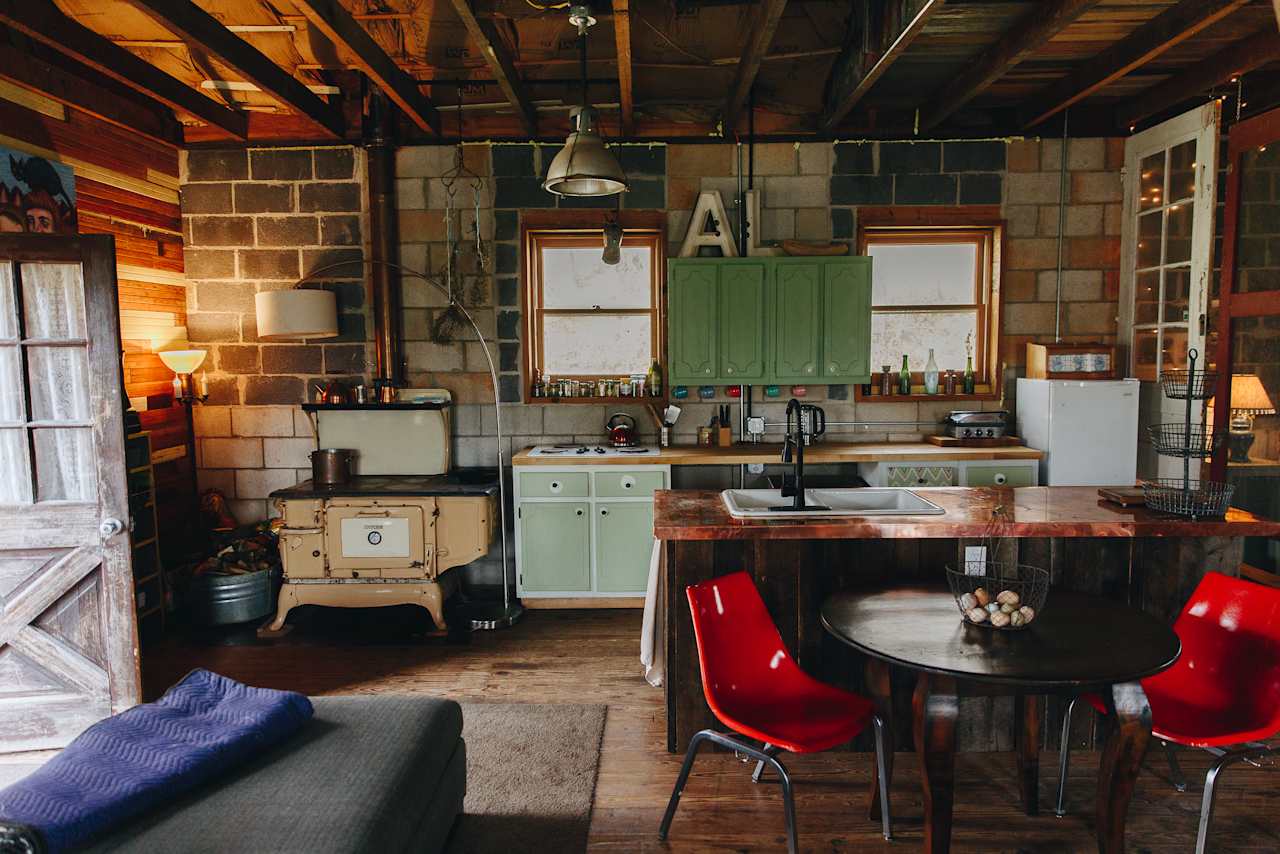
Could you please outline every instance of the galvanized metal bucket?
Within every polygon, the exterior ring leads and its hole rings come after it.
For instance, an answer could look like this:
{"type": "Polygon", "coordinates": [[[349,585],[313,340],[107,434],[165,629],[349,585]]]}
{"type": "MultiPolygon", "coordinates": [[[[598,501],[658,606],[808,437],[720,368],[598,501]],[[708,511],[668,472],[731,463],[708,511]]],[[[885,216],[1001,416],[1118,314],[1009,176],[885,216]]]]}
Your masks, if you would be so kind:
{"type": "Polygon", "coordinates": [[[236,575],[223,575],[207,574],[193,578],[188,591],[188,601],[192,618],[197,624],[211,626],[248,622],[262,618],[274,611],[275,587],[274,576],[278,570],[271,569],[236,575]]]}

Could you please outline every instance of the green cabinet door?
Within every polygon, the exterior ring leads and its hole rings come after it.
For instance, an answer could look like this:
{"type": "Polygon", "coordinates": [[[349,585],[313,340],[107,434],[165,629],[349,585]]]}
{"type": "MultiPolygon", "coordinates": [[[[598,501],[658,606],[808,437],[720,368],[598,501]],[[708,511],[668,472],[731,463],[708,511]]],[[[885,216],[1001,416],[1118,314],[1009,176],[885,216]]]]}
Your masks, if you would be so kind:
{"type": "Polygon", "coordinates": [[[519,513],[520,535],[520,574],[523,589],[531,591],[562,592],[587,592],[591,591],[590,506],[587,502],[521,502],[519,513]]]}
{"type": "Polygon", "coordinates": [[[766,279],[764,262],[751,263],[726,263],[720,267],[719,294],[719,379],[726,384],[752,384],[763,379],[766,371],[765,352],[766,318],[766,279]]]}
{"type": "Polygon", "coordinates": [[[596,590],[600,592],[645,595],[654,539],[653,528],[653,504],[650,500],[624,502],[603,502],[596,505],[595,517],[596,590]]]}
{"type": "Polygon", "coordinates": [[[707,383],[717,378],[717,266],[707,263],[672,261],[670,266],[669,287],[669,383],[674,384],[692,384],[707,383]]]}
{"type": "Polygon", "coordinates": [[[806,383],[819,379],[821,294],[821,264],[816,262],[777,263],[774,270],[773,311],[774,315],[773,338],[772,379],[781,382],[806,383]]]}
{"type": "Polygon", "coordinates": [[[852,258],[825,263],[824,268],[824,282],[822,374],[824,378],[851,383],[865,383],[870,381],[871,258],[852,258]]]}

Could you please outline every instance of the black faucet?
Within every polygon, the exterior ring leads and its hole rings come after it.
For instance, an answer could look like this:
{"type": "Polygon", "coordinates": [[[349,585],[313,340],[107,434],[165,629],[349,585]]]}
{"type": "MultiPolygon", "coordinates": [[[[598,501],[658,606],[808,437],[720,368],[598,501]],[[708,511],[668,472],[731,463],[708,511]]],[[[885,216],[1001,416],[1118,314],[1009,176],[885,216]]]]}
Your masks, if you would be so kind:
{"type": "Polygon", "coordinates": [[[822,510],[830,508],[816,505],[806,505],[804,482],[804,452],[806,432],[811,436],[821,436],[825,431],[825,413],[819,406],[803,403],[794,398],[789,401],[786,411],[787,426],[781,457],[782,463],[794,463],[794,472],[790,486],[784,474],[780,493],[782,497],[793,497],[793,504],[769,509],[784,511],[822,510]],[[809,430],[806,431],[806,417],[810,420],[809,430]]]}

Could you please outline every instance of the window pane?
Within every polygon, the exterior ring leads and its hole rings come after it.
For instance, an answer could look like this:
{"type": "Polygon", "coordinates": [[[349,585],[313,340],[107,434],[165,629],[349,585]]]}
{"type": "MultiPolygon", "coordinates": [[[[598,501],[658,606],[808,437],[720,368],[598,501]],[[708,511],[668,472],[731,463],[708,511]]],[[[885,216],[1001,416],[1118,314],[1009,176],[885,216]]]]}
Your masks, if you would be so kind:
{"type": "Polygon", "coordinates": [[[1194,206],[1189,203],[1171,206],[1167,211],[1165,264],[1171,264],[1189,262],[1191,255],[1192,233],[1194,225],[1194,206]]]}
{"type": "Polygon", "coordinates": [[[10,504],[31,502],[30,475],[27,456],[26,429],[0,429],[0,503],[10,504]]]}
{"type": "Polygon", "coordinates": [[[624,246],[621,250],[621,259],[618,265],[606,265],[602,260],[603,243],[598,247],[543,247],[542,252],[542,287],[544,308],[648,309],[651,305],[651,249],[646,246],[624,246]]]}
{"type": "Polygon", "coordinates": [[[86,337],[85,325],[83,283],[81,267],[77,264],[24,263],[21,267],[26,338],[81,339],[86,337]]]}
{"type": "Polygon", "coordinates": [[[1135,298],[1134,323],[1138,324],[1157,323],[1159,319],[1158,312],[1160,295],[1159,290],[1160,272],[1159,269],[1137,273],[1135,277],[1135,298]]]}
{"type": "Polygon", "coordinates": [[[1255,292],[1280,290],[1280,145],[1269,145],[1263,148],[1246,151],[1240,159],[1241,169],[1240,177],[1241,187],[1248,192],[1240,207],[1238,268],[1235,273],[1235,292],[1255,292]]]}
{"type": "Polygon", "coordinates": [[[1185,267],[1165,270],[1164,303],[1162,319],[1166,323],[1185,323],[1188,319],[1188,305],[1190,285],[1190,269],[1185,267]]]}
{"type": "Polygon", "coordinates": [[[1195,194],[1196,140],[1192,139],[1173,147],[1169,152],[1169,201],[1175,201],[1191,198],[1195,194]]]}
{"type": "Polygon", "coordinates": [[[1163,150],[1143,158],[1140,164],[1139,195],[1139,209],[1144,210],[1163,205],[1164,169],[1165,154],[1163,150]]]}
{"type": "Polygon", "coordinates": [[[965,340],[971,333],[976,343],[978,336],[977,312],[968,311],[899,312],[872,312],[872,369],[877,370],[886,363],[895,371],[901,368],[902,355],[907,354],[912,372],[923,371],[928,359],[928,351],[931,347],[935,352],[935,361],[941,372],[951,368],[962,372],[966,363],[965,340]]]}
{"type": "Polygon", "coordinates": [[[978,246],[971,243],[910,244],[871,243],[866,250],[873,259],[873,306],[971,304],[975,302],[976,285],[975,280],[978,246]]]}
{"type": "Polygon", "coordinates": [[[54,347],[34,346],[27,348],[29,387],[32,399],[32,419],[36,421],[88,421],[89,399],[85,351],[79,347],[54,347]]]}
{"type": "Polygon", "coordinates": [[[12,265],[7,262],[0,262],[0,340],[12,340],[18,338],[18,330],[15,293],[13,285],[12,265]]]}
{"type": "MultiPolygon", "coordinates": [[[[1275,413],[1280,400],[1280,317],[1239,318],[1232,328],[1233,373],[1230,406],[1246,408],[1253,414],[1236,413],[1240,422],[1228,438],[1229,450],[1227,477],[1236,487],[1232,504],[1268,518],[1280,518],[1280,416],[1275,413]]],[[[1273,538],[1257,537],[1244,540],[1244,561],[1272,572],[1280,570],[1280,542],[1273,538]]]]}
{"type": "MultiPolygon", "coordinates": [[[[1183,369],[1187,368],[1188,333],[1185,327],[1173,327],[1165,326],[1162,331],[1162,352],[1160,370],[1168,370],[1183,369]]],[[[1199,364],[1203,364],[1204,356],[1201,352],[1199,364]]]]}
{"type": "Polygon", "coordinates": [[[596,315],[545,315],[543,327],[544,372],[552,376],[575,375],[624,375],[647,372],[652,363],[651,340],[651,319],[649,315],[596,315]]]}
{"type": "Polygon", "coordinates": [[[18,348],[14,346],[0,346],[0,422],[25,422],[25,411],[23,405],[22,383],[20,381],[20,365],[18,348]]]}
{"type": "Polygon", "coordinates": [[[1146,268],[1158,266],[1161,262],[1161,222],[1162,212],[1153,212],[1139,216],[1139,238],[1137,248],[1137,268],[1146,268]]]}
{"type": "Polygon", "coordinates": [[[1154,329],[1135,330],[1133,342],[1134,366],[1134,376],[1141,380],[1154,381],[1156,377],[1157,349],[1158,331],[1154,329]]]}
{"type": "Polygon", "coordinates": [[[86,428],[74,429],[37,429],[32,431],[35,450],[35,464],[38,501],[91,501],[95,499],[95,476],[91,430],[86,428]]]}

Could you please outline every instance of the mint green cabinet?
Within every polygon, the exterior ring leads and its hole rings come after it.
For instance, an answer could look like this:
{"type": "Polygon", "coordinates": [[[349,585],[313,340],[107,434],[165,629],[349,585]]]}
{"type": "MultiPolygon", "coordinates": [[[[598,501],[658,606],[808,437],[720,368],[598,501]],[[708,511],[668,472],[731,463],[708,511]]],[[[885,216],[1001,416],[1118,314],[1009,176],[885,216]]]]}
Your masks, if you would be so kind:
{"type": "Polygon", "coordinates": [[[534,591],[587,592],[591,591],[590,504],[585,502],[521,503],[519,510],[520,540],[520,582],[523,589],[534,591]]]}
{"type": "Polygon", "coordinates": [[[759,383],[766,375],[766,268],[763,263],[747,262],[720,266],[719,279],[719,307],[717,328],[719,339],[719,377],[724,382],[737,385],[759,383]]]}
{"type": "Polygon", "coordinates": [[[712,383],[717,377],[717,333],[718,317],[717,294],[718,268],[710,265],[672,264],[669,282],[669,353],[671,382],[680,383],[712,383]]]}
{"type": "Polygon", "coordinates": [[[822,317],[822,377],[855,383],[870,382],[869,345],[871,330],[871,294],[870,259],[853,258],[849,261],[862,263],[828,264],[824,266],[824,299],[822,317]]]}
{"type": "Polygon", "coordinates": [[[595,545],[597,571],[596,588],[599,592],[616,593],[633,593],[646,590],[653,545],[653,501],[616,501],[597,503],[595,507],[595,545]]]}
{"type": "Polygon", "coordinates": [[[773,311],[775,339],[771,377],[776,381],[802,383],[818,379],[822,343],[819,332],[822,301],[821,265],[815,262],[780,265],[776,267],[773,294],[773,311]]]}

